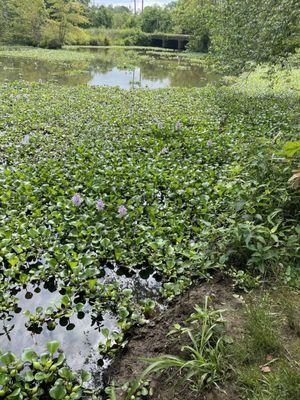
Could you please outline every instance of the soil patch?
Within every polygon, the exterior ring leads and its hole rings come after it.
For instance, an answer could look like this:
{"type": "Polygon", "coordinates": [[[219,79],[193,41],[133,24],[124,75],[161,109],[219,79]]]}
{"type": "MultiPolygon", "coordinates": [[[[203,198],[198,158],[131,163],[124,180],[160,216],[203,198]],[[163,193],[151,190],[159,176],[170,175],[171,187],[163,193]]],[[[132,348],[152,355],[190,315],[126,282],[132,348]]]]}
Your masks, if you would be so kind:
{"type": "MultiPolygon", "coordinates": [[[[126,382],[139,376],[147,365],[141,358],[147,358],[158,357],[165,354],[176,354],[182,345],[182,340],[180,343],[167,335],[175,323],[181,323],[188,318],[196,304],[202,305],[206,296],[210,296],[213,307],[226,310],[223,315],[227,321],[227,328],[231,336],[234,331],[237,336],[242,323],[241,318],[241,309],[244,303],[234,293],[232,287],[221,277],[215,277],[212,282],[207,282],[192,288],[180,297],[179,297],[163,312],[158,316],[152,319],[146,326],[138,327],[133,331],[125,350],[116,358],[108,371],[108,376],[120,386],[126,382]]],[[[197,399],[206,400],[235,400],[239,399],[236,393],[233,385],[228,385],[220,390],[215,389],[207,393],[197,394],[191,393],[190,389],[180,388],[175,388],[171,381],[168,383],[168,376],[164,374],[153,378],[154,395],[150,399],[157,400],[193,400],[197,399]]],[[[119,392],[120,399],[122,397],[121,391],[119,392]]]]}

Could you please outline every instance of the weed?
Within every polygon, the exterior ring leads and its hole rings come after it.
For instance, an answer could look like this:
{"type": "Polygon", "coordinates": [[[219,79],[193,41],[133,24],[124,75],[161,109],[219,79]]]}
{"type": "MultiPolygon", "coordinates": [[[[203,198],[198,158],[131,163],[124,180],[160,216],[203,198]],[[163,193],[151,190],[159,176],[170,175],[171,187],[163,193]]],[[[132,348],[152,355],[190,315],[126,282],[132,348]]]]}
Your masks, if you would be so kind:
{"type": "Polygon", "coordinates": [[[261,374],[257,368],[248,369],[239,373],[239,380],[242,385],[242,390],[243,398],[249,400],[299,400],[300,396],[300,369],[292,368],[284,363],[280,364],[276,370],[263,376],[261,374]]]}
{"type": "Polygon", "coordinates": [[[246,313],[245,336],[247,351],[246,358],[250,361],[264,358],[266,355],[277,354],[281,352],[282,348],[278,337],[278,333],[276,329],[276,316],[271,313],[269,300],[266,296],[259,304],[249,306],[246,313]]]}
{"type": "Polygon", "coordinates": [[[181,356],[167,355],[151,359],[144,359],[150,364],[143,372],[140,379],[144,379],[153,373],[165,371],[171,369],[175,369],[175,373],[180,376],[180,383],[189,385],[192,390],[197,392],[206,387],[216,384],[223,378],[226,370],[225,364],[224,331],[224,321],[222,317],[222,310],[213,310],[208,305],[208,297],[206,297],[203,309],[196,304],[194,312],[187,321],[188,326],[184,327],[176,324],[170,334],[176,334],[180,336],[187,336],[188,340],[190,344],[183,345],[181,349],[181,356]]]}

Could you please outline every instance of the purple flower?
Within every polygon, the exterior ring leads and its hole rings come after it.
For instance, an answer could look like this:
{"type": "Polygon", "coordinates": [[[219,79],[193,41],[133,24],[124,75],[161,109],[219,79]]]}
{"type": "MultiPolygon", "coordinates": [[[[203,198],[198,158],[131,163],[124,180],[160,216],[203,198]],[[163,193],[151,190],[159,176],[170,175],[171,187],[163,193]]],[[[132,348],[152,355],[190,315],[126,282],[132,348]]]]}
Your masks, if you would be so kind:
{"type": "Polygon", "coordinates": [[[207,145],[207,147],[211,147],[213,143],[211,140],[208,140],[207,145]]]}
{"type": "Polygon", "coordinates": [[[22,140],[21,143],[23,145],[29,144],[30,139],[30,135],[28,134],[26,134],[22,140]]]}
{"type": "Polygon", "coordinates": [[[118,208],[118,212],[121,217],[122,217],[126,216],[127,212],[127,208],[123,205],[122,205],[118,208]]]}
{"type": "Polygon", "coordinates": [[[72,197],[72,202],[75,204],[73,205],[80,206],[83,201],[83,200],[80,195],[81,194],[77,193],[72,197]]]}
{"type": "Polygon", "coordinates": [[[159,153],[159,155],[167,154],[169,151],[170,150],[166,147],[162,148],[162,149],[159,153]]]}
{"type": "Polygon", "coordinates": [[[157,125],[159,129],[163,129],[164,126],[162,122],[158,122],[158,124],[157,125]]]}
{"type": "Polygon", "coordinates": [[[178,120],[175,126],[175,129],[178,130],[180,129],[182,124],[181,120],[178,120]]]}
{"type": "Polygon", "coordinates": [[[102,211],[103,210],[105,205],[104,204],[103,200],[101,199],[99,199],[96,203],[96,207],[98,211],[102,211]]]}

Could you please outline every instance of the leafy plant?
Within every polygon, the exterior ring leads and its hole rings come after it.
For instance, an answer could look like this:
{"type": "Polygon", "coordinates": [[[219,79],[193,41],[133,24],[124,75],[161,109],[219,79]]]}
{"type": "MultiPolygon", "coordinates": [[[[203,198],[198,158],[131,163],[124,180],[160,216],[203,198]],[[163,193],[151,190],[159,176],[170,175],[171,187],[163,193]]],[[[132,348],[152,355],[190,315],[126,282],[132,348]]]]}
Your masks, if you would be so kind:
{"type": "MultiPolygon", "coordinates": [[[[288,142],[284,145],[282,154],[283,153],[287,158],[293,159],[297,159],[297,156],[300,156],[300,141],[296,141],[292,142],[288,142]]],[[[289,180],[290,185],[295,189],[298,189],[300,185],[300,169],[295,169],[292,176],[289,180]]]]}
{"type": "Polygon", "coordinates": [[[181,379],[181,383],[189,384],[192,390],[199,391],[205,387],[217,384],[218,381],[224,378],[225,368],[225,351],[224,346],[225,342],[224,329],[224,321],[222,317],[222,310],[214,310],[209,307],[208,303],[209,299],[206,296],[203,308],[197,305],[195,307],[195,312],[187,319],[188,326],[183,327],[178,324],[174,326],[174,329],[169,333],[181,336],[187,336],[190,343],[189,345],[183,345],[181,349],[182,356],[167,355],[152,359],[144,359],[150,364],[144,371],[141,376],[141,380],[154,373],[165,371],[171,368],[175,370],[178,375],[183,375],[181,379]]]}
{"type": "MultiPolygon", "coordinates": [[[[152,397],[153,391],[148,380],[146,381],[140,381],[137,386],[135,382],[126,382],[120,389],[122,392],[122,400],[137,400],[148,399],[152,397]]],[[[113,382],[110,386],[105,389],[105,393],[109,395],[110,400],[118,400],[118,390],[113,382]]]]}
{"type": "Polygon", "coordinates": [[[0,365],[0,394],[1,398],[10,399],[30,399],[34,400],[50,398],[56,400],[67,399],[81,399],[84,394],[92,394],[91,391],[84,388],[84,383],[91,379],[90,374],[83,370],[81,374],[74,373],[66,366],[64,353],[58,351],[60,345],[58,341],[47,342],[47,352],[40,355],[30,348],[24,349],[20,360],[12,352],[0,353],[0,361],[2,365],[0,365]]]}
{"type": "Polygon", "coordinates": [[[254,276],[250,273],[248,271],[238,270],[233,270],[233,269],[228,271],[228,275],[229,275],[233,282],[233,286],[235,289],[242,290],[246,292],[248,292],[259,286],[261,283],[261,277],[259,276],[254,276]]]}

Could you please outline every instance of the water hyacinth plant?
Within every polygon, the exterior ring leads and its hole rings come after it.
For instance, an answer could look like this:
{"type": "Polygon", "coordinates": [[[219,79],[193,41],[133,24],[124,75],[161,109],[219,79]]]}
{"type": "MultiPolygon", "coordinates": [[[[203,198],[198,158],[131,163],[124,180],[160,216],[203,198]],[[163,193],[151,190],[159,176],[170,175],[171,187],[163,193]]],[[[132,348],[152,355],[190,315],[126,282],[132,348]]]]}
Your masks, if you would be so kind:
{"type": "Polygon", "coordinates": [[[127,214],[127,208],[123,205],[121,205],[118,209],[119,216],[122,217],[126,216],[127,214]]]}
{"type": "Polygon", "coordinates": [[[48,398],[56,400],[67,399],[72,400],[81,399],[86,395],[93,395],[91,390],[86,389],[85,383],[91,379],[91,375],[87,372],[75,373],[70,370],[66,365],[64,353],[59,351],[60,344],[57,341],[47,342],[47,351],[39,355],[35,351],[30,348],[25,348],[19,360],[12,352],[0,353],[0,398],[5,399],[14,399],[18,400],[27,399],[35,400],[48,398]]]}
{"type": "Polygon", "coordinates": [[[83,200],[80,194],[78,193],[77,193],[72,197],[72,201],[75,206],[80,206],[82,204],[83,200]]]}
{"type": "Polygon", "coordinates": [[[105,205],[102,199],[99,199],[96,203],[96,207],[98,211],[102,211],[104,209],[105,205]]]}
{"type": "Polygon", "coordinates": [[[71,319],[88,311],[94,327],[103,333],[102,319],[106,312],[113,317],[116,325],[99,347],[100,357],[116,353],[126,340],[126,331],[156,314],[153,296],[169,300],[182,293],[196,279],[206,277],[212,269],[245,270],[260,276],[277,273],[281,265],[297,266],[299,259],[299,192],[289,186],[287,182],[294,167],[271,157],[283,146],[282,141],[292,140],[295,131],[294,120],[297,99],[287,94],[250,96],[225,88],[150,90],[124,92],[117,88],[59,87],[54,84],[15,82],[1,85],[0,97],[0,139],[1,176],[0,183],[0,312],[6,327],[1,339],[5,351],[10,350],[16,334],[10,315],[18,316],[21,291],[53,281],[58,295],[54,304],[44,304],[29,310],[27,304],[21,310],[25,315],[24,331],[50,333],[55,337],[57,325],[65,326],[65,339],[74,324],[71,319]],[[29,146],[20,146],[20,140],[26,132],[36,132],[29,146]],[[224,115],[230,115],[221,130],[219,125],[224,115]],[[163,129],[157,128],[158,120],[163,124],[163,129]],[[11,108],[12,94],[15,104],[11,108]],[[174,128],[177,120],[179,130],[174,128]]]}

